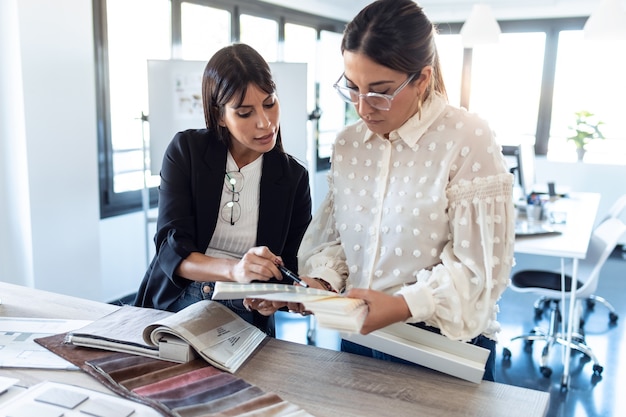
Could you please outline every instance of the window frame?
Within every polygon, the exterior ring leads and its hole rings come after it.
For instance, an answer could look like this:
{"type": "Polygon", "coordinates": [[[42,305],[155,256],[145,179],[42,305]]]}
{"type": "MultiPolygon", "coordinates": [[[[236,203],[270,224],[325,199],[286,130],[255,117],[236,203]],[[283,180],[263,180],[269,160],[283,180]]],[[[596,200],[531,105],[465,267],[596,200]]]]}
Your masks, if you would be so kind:
{"type": "MultiPolygon", "coordinates": [[[[143,190],[139,190],[116,193],[112,190],[114,177],[109,86],[106,4],[106,0],[92,0],[94,30],[96,98],[99,176],[101,218],[105,218],[143,210],[143,190]]],[[[535,155],[546,155],[550,136],[550,127],[553,99],[559,33],[564,30],[582,30],[587,17],[511,20],[499,22],[502,33],[544,32],[546,36],[546,43],[535,138],[535,155]]],[[[322,30],[342,33],[346,22],[318,16],[255,0],[185,0],[190,3],[224,9],[230,12],[232,17],[231,32],[231,42],[239,41],[239,18],[241,14],[249,14],[278,21],[279,30],[279,42],[284,41],[284,24],[292,23],[316,28],[319,37],[322,30]]],[[[181,5],[183,0],[171,0],[171,58],[175,59],[181,56],[182,29],[181,24],[181,5]]],[[[468,86],[471,75],[472,49],[464,49],[461,88],[461,103],[453,103],[469,108],[468,86]]],[[[461,22],[435,22],[440,34],[459,34],[462,26],[461,22]]],[[[326,171],[330,165],[330,157],[321,158],[316,150],[316,171],[326,171]]],[[[158,192],[156,187],[150,187],[149,192],[149,207],[157,207],[158,192]]],[[[315,123],[314,113],[309,118],[315,123]]]]}
{"type": "MultiPolygon", "coordinates": [[[[535,135],[535,155],[547,156],[548,144],[550,137],[550,128],[553,100],[553,90],[555,78],[559,36],[560,32],[566,30],[582,30],[588,17],[569,17],[567,18],[531,19],[502,21],[498,22],[503,33],[544,32],[546,36],[543,69],[540,90],[540,100],[537,117],[537,125],[535,135]]],[[[472,48],[465,48],[464,52],[461,88],[461,106],[470,109],[469,91],[472,63],[472,48]]],[[[440,34],[459,34],[463,23],[456,22],[450,23],[440,22],[437,25],[440,34]]]]}
{"type": "MultiPolygon", "coordinates": [[[[110,92],[108,58],[106,0],[92,0],[93,13],[97,126],[100,214],[102,219],[143,210],[143,189],[114,193],[113,151],[111,132],[110,92]]],[[[284,24],[291,23],[308,26],[316,29],[318,33],[323,29],[341,33],[346,22],[294,10],[280,6],[254,0],[184,0],[190,3],[228,10],[232,15],[231,30],[231,42],[239,42],[239,17],[242,13],[275,20],[279,28],[279,42],[284,41],[284,24]]],[[[181,58],[182,52],[181,47],[182,41],[181,5],[183,0],[171,0],[171,59],[181,58]]],[[[158,187],[149,187],[149,208],[157,207],[158,202],[158,187]]]]}

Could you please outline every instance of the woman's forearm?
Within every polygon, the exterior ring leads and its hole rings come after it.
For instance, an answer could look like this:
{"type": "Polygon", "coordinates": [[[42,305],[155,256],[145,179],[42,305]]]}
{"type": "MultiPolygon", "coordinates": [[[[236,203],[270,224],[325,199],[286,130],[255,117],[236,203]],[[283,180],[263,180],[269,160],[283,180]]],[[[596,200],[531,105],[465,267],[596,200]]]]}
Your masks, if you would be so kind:
{"type": "Polygon", "coordinates": [[[185,259],[181,263],[175,271],[180,276],[195,281],[234,281],[233,276],[233,270],[237,260],[217,258],[208,256],[199,252],[193,252],[185,259]]]}

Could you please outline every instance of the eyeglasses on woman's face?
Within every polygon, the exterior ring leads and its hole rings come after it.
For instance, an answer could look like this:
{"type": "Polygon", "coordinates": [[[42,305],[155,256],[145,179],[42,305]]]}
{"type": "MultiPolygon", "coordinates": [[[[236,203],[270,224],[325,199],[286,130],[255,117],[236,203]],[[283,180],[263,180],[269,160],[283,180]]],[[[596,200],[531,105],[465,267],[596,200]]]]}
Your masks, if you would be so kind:
{"type": "Polygon", "coordinates": [[[344,72],[333,86],[338,93],[341,99],[348,103],[356,105],[358,104],[361,98],[370,106],[376,109],[384,111],[389,111],[391,107],[393,99],[412,81],[416,74],[410,76],[391,94],[385,94],[370,92],[363,94],[359,93],[357,87],[350,87],[339,84],[342,79],[346,77],[344,72]]]}
{"type": "Polygon", "coordinates": [[[224,185],[227,190],[232,193],[231,201],[229,201],[222,207],[221,216],[223,220],[233,225],[240,219],[241,213],[241,207],[239,203],[240,192],[243,188],[244,180],[243,174],[238,171],[229,171],[231,172],[226,172],[224,180],[224,185]]]}

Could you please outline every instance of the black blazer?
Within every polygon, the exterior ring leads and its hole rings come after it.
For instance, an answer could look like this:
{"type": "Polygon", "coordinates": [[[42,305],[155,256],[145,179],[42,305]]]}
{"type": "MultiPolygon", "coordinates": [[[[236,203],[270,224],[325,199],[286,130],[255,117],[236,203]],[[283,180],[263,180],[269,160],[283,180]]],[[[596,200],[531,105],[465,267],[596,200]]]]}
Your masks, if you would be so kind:
{"type": "MultiPolygon", "coordinates": [[[[159,211],[155,239],[156,253],[142,281],[134,305],[167,310],[192,281],[176,275],[175,271],[179,264],[193,252],[204,253],[214,232],[219,215],[222,190],[226,170],[227,148],[211,131],[202,129],[182,131],[176,134],[166,150],[161,171],[161,183],[159,187],[159,211]]],[[[260,187],[259,219],[257,229],[257,246],[267,246],[274,253],[281,256],[287,268],[297,272],[297,252],[306,229],[311,220],[311,199],[308,170],[291,156],[274,149],[264,155],[260,187]]]]}

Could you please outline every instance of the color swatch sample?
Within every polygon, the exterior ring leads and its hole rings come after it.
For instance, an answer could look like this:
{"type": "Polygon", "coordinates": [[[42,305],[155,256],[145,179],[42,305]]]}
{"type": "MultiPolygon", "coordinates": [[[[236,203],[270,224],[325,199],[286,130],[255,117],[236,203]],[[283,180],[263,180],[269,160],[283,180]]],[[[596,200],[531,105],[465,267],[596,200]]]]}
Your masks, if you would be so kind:
{"type": "Polygon", "coordinates": [[[249,416],[309,416],[311,415],[294,404],[284,400],[274,393],[268,393],[238,377],[218,369],[199,359],[183,364],[130,355],[123,353],[114,353],[85,363],[116,386],[115,392],[120,392],[120,388],[126,391],[129,398],[134,398],[148,404],[154,404],[161,411],[168,410],[172,416],[190,417],[203,416],[234,416],[242,414],[249,416]]]}

